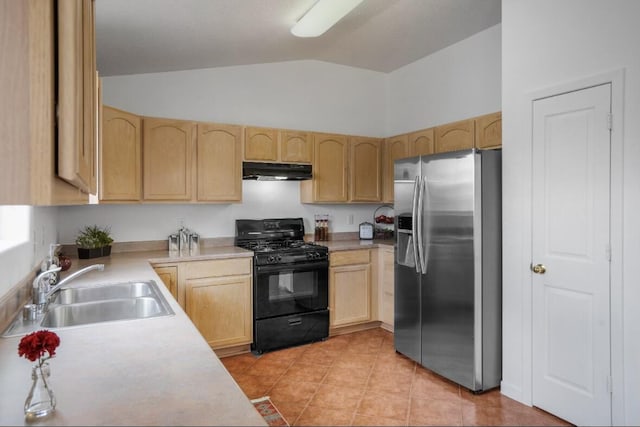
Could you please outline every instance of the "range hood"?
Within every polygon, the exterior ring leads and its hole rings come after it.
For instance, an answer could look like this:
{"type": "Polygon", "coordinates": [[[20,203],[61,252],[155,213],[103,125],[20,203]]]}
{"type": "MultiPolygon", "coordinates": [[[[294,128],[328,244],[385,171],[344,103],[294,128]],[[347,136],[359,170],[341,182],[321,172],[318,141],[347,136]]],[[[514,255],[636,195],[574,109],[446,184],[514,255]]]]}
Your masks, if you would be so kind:
{"type": "Polygon", "coordinates": [[[312,166],[307,164],[272,163],[250,162],[243,162],[243,180],[268,180],[272,181],[279,180],[307,180],[312,178],[312,166]]]}

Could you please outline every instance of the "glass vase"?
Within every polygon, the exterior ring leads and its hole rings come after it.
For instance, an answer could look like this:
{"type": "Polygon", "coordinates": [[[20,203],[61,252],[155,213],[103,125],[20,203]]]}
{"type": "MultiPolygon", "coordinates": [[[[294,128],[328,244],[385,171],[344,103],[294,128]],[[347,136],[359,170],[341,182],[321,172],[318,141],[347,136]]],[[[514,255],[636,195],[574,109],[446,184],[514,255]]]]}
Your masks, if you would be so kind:
{"type": "Polygon", "coordinates": [[[53,390],[50,381],[50,370],[48,362],[36,365],[32,367],[32,384],[24,405],[25,417],[29,419],[35,419],[47,417],[55,410],[56,402],[53,390]]]}

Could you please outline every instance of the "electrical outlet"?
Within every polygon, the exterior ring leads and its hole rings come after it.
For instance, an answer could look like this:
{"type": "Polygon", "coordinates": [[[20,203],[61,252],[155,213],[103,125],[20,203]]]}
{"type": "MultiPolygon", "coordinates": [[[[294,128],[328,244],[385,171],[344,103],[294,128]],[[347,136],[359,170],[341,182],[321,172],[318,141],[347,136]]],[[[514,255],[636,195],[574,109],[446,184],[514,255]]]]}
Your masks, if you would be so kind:
{"type": "Polygon", "coordinates": [[[349,225],[353,225],[354,223],[354,214],[349,214],[348,217],[348,223],[349,225]]]}

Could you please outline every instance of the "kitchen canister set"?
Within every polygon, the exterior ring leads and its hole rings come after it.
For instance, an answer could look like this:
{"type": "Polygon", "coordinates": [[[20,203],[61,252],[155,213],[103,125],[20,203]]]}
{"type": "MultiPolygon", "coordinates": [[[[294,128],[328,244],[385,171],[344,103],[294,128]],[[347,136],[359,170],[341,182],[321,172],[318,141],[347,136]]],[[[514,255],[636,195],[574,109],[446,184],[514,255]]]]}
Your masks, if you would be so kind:
{"type": "Polygon", "coordinates": [[[199,235],[196,233],[184,227],[181,227],[176,234],[169,235],[168,241],[170,254],[175,255],[195,255],[199,254],[199,235]]]}

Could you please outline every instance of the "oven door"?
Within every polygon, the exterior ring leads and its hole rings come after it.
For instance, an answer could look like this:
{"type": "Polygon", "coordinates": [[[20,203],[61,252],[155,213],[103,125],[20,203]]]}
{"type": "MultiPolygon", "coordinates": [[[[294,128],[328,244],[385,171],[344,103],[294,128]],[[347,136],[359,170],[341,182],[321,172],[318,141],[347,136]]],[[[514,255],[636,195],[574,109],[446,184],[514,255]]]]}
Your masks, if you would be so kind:
{"type": "Polygon", "coordinates": [[[309,312],[328,308],[328,261],[309,262],[288,264],[256,266],[254,273],[254,315],[256,319],[261,319],[284,315],[309,312]]]}

